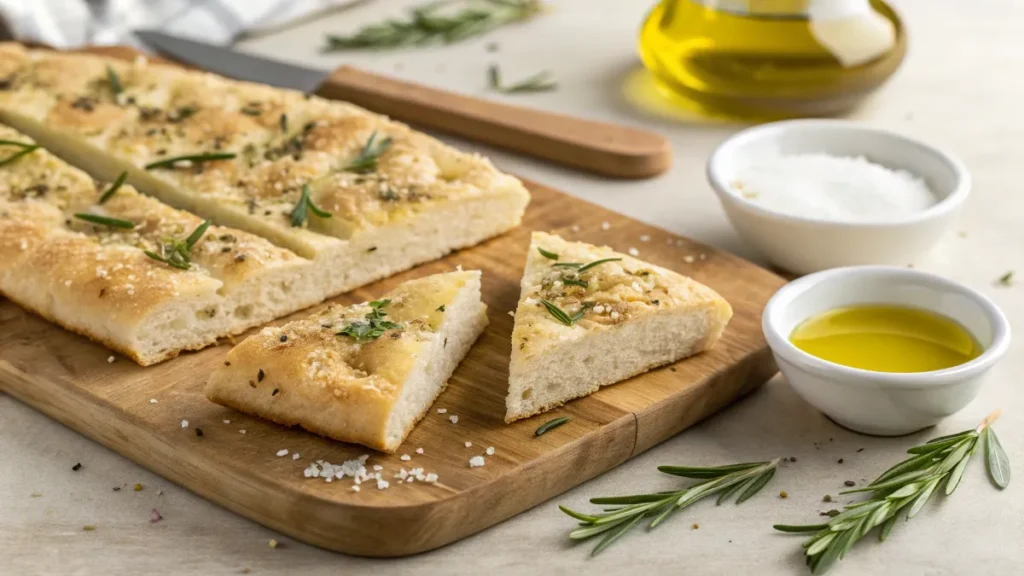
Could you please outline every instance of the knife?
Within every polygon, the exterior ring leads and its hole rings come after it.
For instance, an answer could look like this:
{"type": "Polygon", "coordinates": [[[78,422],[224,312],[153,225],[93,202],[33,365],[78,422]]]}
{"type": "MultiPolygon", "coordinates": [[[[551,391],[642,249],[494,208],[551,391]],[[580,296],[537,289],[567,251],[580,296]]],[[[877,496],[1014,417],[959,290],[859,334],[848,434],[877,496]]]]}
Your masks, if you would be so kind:
{"type": "Polygon", "coordinates": [[[347,101],[399,120],[607,176],[621,178],[648,178],[663,173],[671,164],[671,147],[665,138],[652,132],[531,109],[470,97],[366,72],[347,66],[330,71],[307,68],[241,53],[225,48],[173,36],[154,30],[135,31],[138,38],[157,52],[177,61],[232,78],[298,90],[328,98],[347,101]]]}

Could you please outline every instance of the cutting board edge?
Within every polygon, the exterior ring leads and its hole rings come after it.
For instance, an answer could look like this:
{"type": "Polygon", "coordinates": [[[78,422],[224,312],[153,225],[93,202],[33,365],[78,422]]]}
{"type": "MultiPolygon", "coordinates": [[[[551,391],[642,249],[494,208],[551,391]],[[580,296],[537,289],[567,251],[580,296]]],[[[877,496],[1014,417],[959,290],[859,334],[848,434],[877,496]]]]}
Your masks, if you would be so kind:
{"type": "Polygon", "coordinates": [[[181,487],[228,510],[301,541],[333,551],[364,557],[402,557],[426,552],[463,539],[555,497],[631,459],[636,436],[636,417],[630,411],[583,437],[563,445],[556,450],[477,485],[428,502],[390,506],[365,505],[317,497],[294,487],[259,481],[259,475],[247,476],[239,466],[221,471],[246,482],[221,489],[220,485],[188,482],[186,478],[210,475],[202,470],[209,458],[203,453],[183,453],[196,458],[190,462],[167,436],[145,426],[129,426],[130,414],[111,409],[128,418],[109,419],[101,403],[87,399],[77,386],[35,377],[0,359],[0,391],[181,487]],[[387,542],[372,538],[361,540],[351,538],[367,522],[401,527],[402,532],[389,534],[387,542]],[[525,506],[500,498],[487,507],[479,504],[480,495],[518,494],[528,496],[525,506]],[[540,490],[524,490],[520,484],[524,476],[544,485],[540,490]],[[287,501],[289,513],[273,512],[272,503],[287,501]],[[241,497],[239,488],[261,492],[257,498],[241,497]],[[244,506],[243,502],[262,502],[270,507],[259,510],[244,506]],[[469,505],[488,514],[466,514],[458,509],[469,505]],[[290,523],[284,518],[297,514],[312,522],[290,523]],[[47,388],[59,402],[49,402],[42,397],[47,388]],[[439,519],[451,519],[446,528],[438,525],[439,519]],[[574,474],[556,473],[551,469],[572,470],[574,474]],[[68,416],[73,409],[79,411],[75,417],[68,416]],[[566,467],[565,456],[573,458],[566,467]],[[519,489],[501,486],[505,482],[519,489]],[[92,423],[103,418],[104,425],[92,423]]]}

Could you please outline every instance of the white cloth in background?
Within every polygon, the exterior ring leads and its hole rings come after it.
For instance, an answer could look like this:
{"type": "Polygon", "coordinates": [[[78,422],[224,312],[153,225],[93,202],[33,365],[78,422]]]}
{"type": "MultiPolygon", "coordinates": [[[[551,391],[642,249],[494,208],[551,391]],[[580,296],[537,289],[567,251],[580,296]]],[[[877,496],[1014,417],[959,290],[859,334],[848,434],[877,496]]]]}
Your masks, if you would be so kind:
{"type": "Polygon", "coordinates": [[[9,33],[17,40],[39,42],[60,48],[70,48],[90,44],[102,45],[123,44],[139,46],[131,31],[138,29],[158,29],[173,35],[184,36],[210,43],[227,44],[243,34],[251,35],[269,31],[332,9],[356,3],[361,0],[0,0],[0,18],[9,33]]]}

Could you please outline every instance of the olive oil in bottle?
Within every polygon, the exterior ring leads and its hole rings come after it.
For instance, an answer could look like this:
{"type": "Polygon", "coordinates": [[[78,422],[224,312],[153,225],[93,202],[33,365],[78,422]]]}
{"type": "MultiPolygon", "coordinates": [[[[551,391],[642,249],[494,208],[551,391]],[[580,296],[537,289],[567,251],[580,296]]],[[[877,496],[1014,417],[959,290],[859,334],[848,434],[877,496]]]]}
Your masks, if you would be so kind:
{"type": "Polygon", "coordinates": [[[770,118],[835,114],[849,109],[893,74],[906,54],[906,34],[896,13],[881,0],[664,0],[652,10],[640,33],[639,50],[646,67],[652,72],[660,89],[703,113],[743,118],[770,118]]]}

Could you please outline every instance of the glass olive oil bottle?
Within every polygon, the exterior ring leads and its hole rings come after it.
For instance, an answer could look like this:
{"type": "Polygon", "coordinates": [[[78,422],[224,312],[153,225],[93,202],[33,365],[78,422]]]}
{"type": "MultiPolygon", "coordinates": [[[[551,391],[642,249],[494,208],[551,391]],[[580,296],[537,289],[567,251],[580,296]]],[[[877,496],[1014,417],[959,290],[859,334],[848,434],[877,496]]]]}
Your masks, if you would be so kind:
{"type": "Polygon", "coordinates": [[[906,36],[902,23],[894,11],[882,0],[662,0],[651,12],[641,30],[639,45],[641,57],[663,91],[685,100],[704,113],[745,118],[770,118],[834,114],[848,110],[892,75],[906,53],[906,36]]]}

